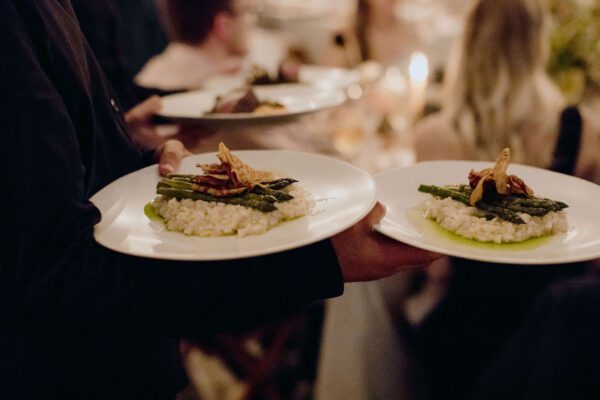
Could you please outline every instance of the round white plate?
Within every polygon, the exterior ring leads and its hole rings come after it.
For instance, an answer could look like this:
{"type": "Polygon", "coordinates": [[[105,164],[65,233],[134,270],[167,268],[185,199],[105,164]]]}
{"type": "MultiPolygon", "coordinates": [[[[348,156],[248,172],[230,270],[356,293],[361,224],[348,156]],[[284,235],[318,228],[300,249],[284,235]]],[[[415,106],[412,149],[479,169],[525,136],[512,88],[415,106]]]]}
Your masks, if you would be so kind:
{"type": "MultiPolygon", "coordinates": [[[[359,83],[360,75],[356,70],[315,65],[301,65],[299,69],[299,84],[305,84],[313,86],[317,88],[330,90],[335,89],[345,89],[352,85],[359,83]]],[[[232,89],[246,85],[246,77],[247,73],[227,75],[219,75],[212,77],[205,82],[204,87],[209,88],[228,88],[232,89]]],[[[270,85],[252,85],[255,87],[267,87],[281,84],[272,84],[270,85]]]]}
{"type": "Polygon", "coordinates": [[[557,264],[590,260],[600,257],[600,207],[596,204],[600,198],[600,186],[578,178],[542,169],[520,165],[509,165],[507,173],[517,175],[534,190],[536,196],[562,201],[570,205],[566,210],[568,222],[570,227],[567,233],[529,241],[519,244],[484,244],[445,233],[435,222],[426,219],[420,214],[419,205],[432,196],[417,191],[419,184],[429,184],[442,185],[468,183],[467,176],[471,169],[479,170],[493,166],[493,163],[472,161],[435,161],[419,163],[411,167],[395,169],[383,172],[375,176],[378,200],[387,206],[387,215],[374,229],[390,237],[413,246],[447,255],[488,262],[516,264],[557,264]]]}
{"type": "Polygon", "coordinates": [[[213,108],[217,96],[229,92],[232,87],[218,87],[172,95],[162,97],[162,107],[158,115],[173,120],[191,120],[208,122],[223,121],[258,121],[283,119],[293,117],[341,105],[347,100],[343,90],[324,90],[304,85],[290,84],[286,85],[263,86],[254,88],[256,96],[262,101],[273,101],[283,104],[286,108],[286,112],[273,115],[259,115],[251,113],[205,114],[213,108]]]}
{"type": "MultiPolygon", "coordinates": [[[[143,257],[176,260],[222,260],[255,256],[278,252],[313,243],[339,233],[364,217],[375,203],[375,185],[370,175],[354,166],[335,159],[314,154],[272,150],[234,151],[241,160],[260,170],[267,170],[296,179],[302,187],[311,193],[316,205],[309,215],[295,220],[282,223],[264,234],[239,238],[234,236],[202,238],[168,231],[160,221],[152,221],[144,214],[144,206],[156,197],[155,188],[159,178],[156,165],[145,168],[118,179],[94,195],[91,200],[101,211],[103,220],[94,227],[94,236],[99,243],[115,251],[143,257]]],[[[202,173],[195,163],[218,163],[215,152],[186,157],[180,169],[181,173],[202,173]]]]}

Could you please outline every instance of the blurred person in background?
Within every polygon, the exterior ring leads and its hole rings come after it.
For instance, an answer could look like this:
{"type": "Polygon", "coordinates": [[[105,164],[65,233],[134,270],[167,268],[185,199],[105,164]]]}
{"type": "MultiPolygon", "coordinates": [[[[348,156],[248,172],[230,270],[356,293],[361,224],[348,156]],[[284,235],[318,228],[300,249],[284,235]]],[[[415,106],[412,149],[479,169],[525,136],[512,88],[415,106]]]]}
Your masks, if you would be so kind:
{"type": "MultiPolygon", "coordinates": [[[[505,146],[511,148],[512,162],[547,168],[600,182],[600,124],[592,111],[583,107],[568,107],[562,95],[550,79],[545,69],[549,54],[549,17],[544,0],[478,0],[467,17],[465,31],[454,59],[450,60],[446,91],[442,111],[426,118],[415,126],[416,155],[419,161],[441,159],[469,159],[493,161],[505,146]]],[[[537,295],[550,283],[583,272],[585,265],[571,265],[528,268],[512,265],[490,264],[450,258],[449,265],[433,265],[425,284],[443,287],[430,310],[417,325],[416,332],[428,384],[435,399],[464,399],[482,372],[507,343],[537,295]]]]}
{"type": "MultiPolygon", "coordinates": [[[[270,72],[275,71],[286,54],[286,43],[265,30],[256,28],[257,14],[257,2],[253,0],[158,0],[157,6],[171,39],[170,43],[164,52],[151,59],[134,79],[139,86],[167,91],[182,91],[201,88],[210,78],[215,78],[219,84],[233,89],[244,83],[244,73],[251,64],[256,64],[270,72]]],[[[214,151],[222,140],[233,150],[248,149],[282,149],[315,152],[332,152],[332,146],[311,115],[298,121],[252,127],[241,125],[231,125],[226,128],[202,127],[179,138],[194,152],[214,151]]]]}
{"type": "Polygon", "coordinates": [[[494,160],[504,147],[511,147],[511,162],[552,169],[558,153],[570,150],[559,147],[561,131],[574,128],[578,120],[582,120],[580,133],[574,134],[578,142],[576,158],[572,171],[564,171],[600,184],[600,160],[597,156],[600,150],[600,122],[592,111],[580,105],[579,110],[568,109],[565,99],[546,71],[549,54],[549,15],[543,0],[511,0],[506,2],[479,1],[470,14],[462,41],[449,64],[442,111],[426,118],[415,127],[417,157],[419,161],[446,159],[494,160]]]}
{"type": "Polygon", "coordinates": [[[157,6],[171,41],[163,52],[149,60],[135,78],[138,85],[166,90],[185,90],[201,88],[207,79],[216,75],[225,75],[240,72],[250,59],[254,58],[254,52],[259,51],[262,58],[259,62],[270,64],[277,63],[285,54],[285,43],[264,31],[256,28],[257,16],[257,2],[253,0],[208,0],[204,1],[184,0],[157,0],[157,6]]]}
{"type": "Polygon", "coordinates": [[[419,47],[414,40],[415,33],[410,31],[406,26],[399,21],[396,15],[396,9],[398,5],[398,1],[394,0],[358,0],[357,20],[356,21],[357,37],[360,47],[361,56],[363,61],[372,60],[376,61],[386,66],[395,64],[404,56],[408,56],[412,50],[419,47]]]}

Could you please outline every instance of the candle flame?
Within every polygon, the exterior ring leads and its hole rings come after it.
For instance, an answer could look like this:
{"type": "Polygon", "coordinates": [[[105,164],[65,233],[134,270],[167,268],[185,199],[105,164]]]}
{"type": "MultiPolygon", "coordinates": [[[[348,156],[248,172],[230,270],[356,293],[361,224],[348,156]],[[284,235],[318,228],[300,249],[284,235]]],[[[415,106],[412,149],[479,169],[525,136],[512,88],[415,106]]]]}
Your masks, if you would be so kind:
{"type": "Polygon", "coordinates": [[[427,80],[429,72],[428,64],[428,60],[425,54],[421,52],[416,52],[411,55],[410,59],[409,70],[409,76],[412,82],[424,82],[427,80]]]}

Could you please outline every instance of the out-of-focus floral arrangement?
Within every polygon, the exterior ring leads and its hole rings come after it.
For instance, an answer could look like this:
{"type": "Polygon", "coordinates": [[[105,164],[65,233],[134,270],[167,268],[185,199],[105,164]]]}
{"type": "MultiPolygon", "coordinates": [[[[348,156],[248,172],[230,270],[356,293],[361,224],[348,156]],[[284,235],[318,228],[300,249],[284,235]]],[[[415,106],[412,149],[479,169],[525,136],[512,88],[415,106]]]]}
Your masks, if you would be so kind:
{"type": "Polygon", "coordinates": [[[600,94],[600,1],[594,0],[551,0],[550,4],[554,22],[551,34],[551,53],[549,65],[549,72],[569,101],[573,103],[579,102],[586,96],[600,94]]]}

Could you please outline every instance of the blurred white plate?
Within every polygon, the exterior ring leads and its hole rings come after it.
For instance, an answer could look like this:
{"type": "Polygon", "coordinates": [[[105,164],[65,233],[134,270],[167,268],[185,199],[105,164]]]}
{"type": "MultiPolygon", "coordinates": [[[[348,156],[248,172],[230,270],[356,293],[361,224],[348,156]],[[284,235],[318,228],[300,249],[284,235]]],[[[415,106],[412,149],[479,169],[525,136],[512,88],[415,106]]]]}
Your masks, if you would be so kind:
{"type": "MultiPolygon", "coordinates": [[[[356,70],[315,65],[301,65],[299,68],[299,83],[313,86],[322,89],[344,89],[352,85],[359,83],[360,75],[356,70]]],[[[247,73],[241,73],[230,75],[219,75],[209,78],[205,83],[205,88],[235,88],[244,86],[246,82],[247,73]]],[[[278,85],[280,84],[272,84],[268,85],[254,85],[254,87],[261,87],[278,85]]]]}
{"type": "Polygon", "coordinates": [[[213,108],[217,96],[230,92],[234,87],[218,87],[172,95],[162,97],[162,108],[157,115],[171,120],[212,122],[227,121],[264,121],[291,118],[341,105],[346,101],[346,96],[342,90],[323,90],[310,86],[292,84],[288,85],[263,86],[254,88],[255,95],[262,101],[272,101],[280,103],[286,107],[286,111],[280,114],[266,115],[261,115],[250,113],[227,113],[205,114],[213,108]]]}
{"type": "MultiPolygon", "coordinates": [[[[282,223],[264,234],[240,238],[233,236],[203,238],[167,231],[162,222],[150,220],[144,213],[144,206],[156,197],[155,188],[159,178],[156,165],[145,168],[125,176],[110,184],[94,195],[91,200],[101,211],[103,220],[94,227],[94,236],[99,243],[115,251],[142,257],[178,260],[221,260],[255,256],[278,252],[313,243],[339,233],[364,217],[375,203],[375,185],[370,175],[354,166],[335,159],[314,154],[272,150],[234,151],[243,161],[260,170],[268,170],[297,179],[302,187],[311,193],[316,205],[309,215],[295,220],[282,223]]],[[[195,163],[217,163],[216,153],[206,153],[187,157],[179,170],[183,173],[202,173],[195,163]]]]}
{"type": "Polygon", "coordinates": [[[387,215],[374,229],[399,241],[424,249],[462,258],[489,262],[519,264],[557,264],[590,260],[600,257],[600,208],[596,205],[600,197],[600,186],[581,179],[538,168],[511,164],[508,169],[509,174],[515,174],[524,180],[535,192],[536,196],[549,198],[565,202],[570,206],[565,210],[570,228],[567,233],[528,241],[521,244],[489,244],[461,238],[455,235],[447,233],[434,222],[427,219],[420,214],[419,208],[430,195],[417,191],[419,184],[429,184],[442,185],[468,183],[467,176],[471,169],[479,170],[491,167],[494,163],[471,161],[434,161],[420,163],[411,167],[388,170],[375,176],[378,200],[387,206],[387,215]]]}

